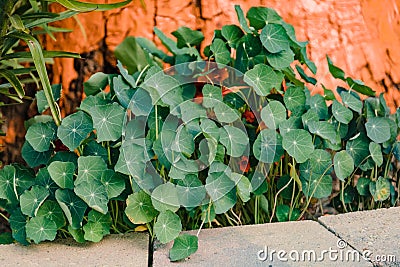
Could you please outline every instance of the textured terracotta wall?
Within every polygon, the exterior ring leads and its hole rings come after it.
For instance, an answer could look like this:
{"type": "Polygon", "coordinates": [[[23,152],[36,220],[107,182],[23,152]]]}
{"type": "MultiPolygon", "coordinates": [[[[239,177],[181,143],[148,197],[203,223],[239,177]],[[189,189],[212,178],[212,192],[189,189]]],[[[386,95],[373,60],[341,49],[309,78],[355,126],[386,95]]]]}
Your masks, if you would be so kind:
{"type": "MultiPolygon", "coordinates": [[[[113,71],[113,65],[112,50],[128,35],[147,37],[159,43],[152,30],[155,25],[167,34],[183,25],[196,29],[202,30],[206,37],[206,43],[210,42],[215,28],[219,28],[228,23],[238,23],[233,4],[240,4],[245,12],[252,6],[262,5],[275,8],[286,21],[294,25],[299,40],[309,40],[309,52],[312,59],[318,67],[317,79],[332,89],[337,83],[327,75],[326,53],[330,56],[336,65],[344,69],[348,75],[361,79],[378,92],[385,92],[385,96],[393,110],[400,105],[400,18],[399,14],[400,0],[249,0],[145,0],[146,8],[141,5],[139,0],[134,0],[127,7],[107,12],[95,12],[79,15],[78,19],[83,26],[85,34],[81,31],[76,19],[68,19],[57,26],[73,29],[72,33],[56,33],[57,42],[47,38],[46,45],[49,50],[67,50],[83,53],[84,60],[56,59],[52,68],[52,83],[62,83],[64,92],[62,100],[62,109],[63,115],[74,111],[82,96],[82,82],[96,71],[113,71]]],[[[6,149],[2,158],[4,162],[14,161],[20,150],[24,135],[23,121],[27,116],[27,105],[11,110],[13,120],[8,120],[8,136],[1,140],[6,149]]],[[[116,2],[121,0],[83,0],[101,3],[116,2]]],[[[53,4],[54,11],[62,11],[61,7],[53,4]]],[[[30,106],[30,114],[35,113],[35,108],[30,106]]],[[[312,89],[317,92],[319,87],[312,89]]]]}
{"type": "MultiPolygon", "coordinates": [[[[57,36],[57,43],[49,40],[48,49],[67,49],[83,53],[102,49],[102,55],[94,59],[98,70],[107,58],[107,53],[103,50],[113,50],[125,37],[130,35],[147,37],[156,41],[152,31],[154,25],[168,33],[183,25],[204,31],[207,44],[212,38],[213,29],[218,28],[227,23],[237,23],[236,15],[234,11],[234,4],[240,4],[245,11],[252,6],[261,5],[275,8],[286,21],[294,25],[299,39],[310,41],[309,50],[311,59],[315,61],[318,67],[318,76],[325,85],[332,87],[338,83],[327,77],[326,53],[331,57],[335,64],[343,68],[348,74],[361,79],[378,92],[386,92],[387,98],[393,108],[400,105],[398,90],[400,82],[400,25],[398,8],[400,4],[400,0],[257,0],[250,1],[214,0],[145,0],[146,8],[142,7],[139,0],[134,0],[128,7],[108,12],[101,12],[79,15],[79,19],[86,29],[87,41],[77,26],[76,21],[72,19],[62,25],[74,28],[74,32],[57,36]]],[[[73,61],[68,59],[59,59],[54,66],[54,82],[62,82],[64,88],[69,88],[72,80],[77,79],[78,74],[73,68],[73,61]]],[[[85,78],[90,77],[91,68],[86,68],[85,78]]],[[[79,92],[73,92],[69,97],[80,97],[79,92]]],[[[96,0],[103,3],[105,0],[96,0]]]]}

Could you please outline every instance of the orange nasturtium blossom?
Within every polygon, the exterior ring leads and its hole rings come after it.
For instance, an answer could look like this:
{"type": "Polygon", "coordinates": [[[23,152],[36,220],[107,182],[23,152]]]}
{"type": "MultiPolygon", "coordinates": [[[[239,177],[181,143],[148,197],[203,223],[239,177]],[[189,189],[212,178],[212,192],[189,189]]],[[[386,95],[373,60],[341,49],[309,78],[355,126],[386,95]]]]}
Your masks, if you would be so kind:
{"type": "Polygon", "coordinates": [[[240,169],[241,171],[245,173],[249,171],[250,167],[249,158],[246,156],[242,156],[240,162],[239,161],[240,169]]]}
{"type": "Polygon", "coordinates": [[[193,99],[193,103],[194,102],[198,104],[202,104],[203,100],[203,95],[201,91],[196,91],[196,93],[193,99]]]}
{"type": "Polygon", "coordinates": [[[243,119],[244,117],[245,119],[248,123],[253,123],[255,119],[255,117],[254,113],[248,110],[246,110],[242,115],[243,119]]]}

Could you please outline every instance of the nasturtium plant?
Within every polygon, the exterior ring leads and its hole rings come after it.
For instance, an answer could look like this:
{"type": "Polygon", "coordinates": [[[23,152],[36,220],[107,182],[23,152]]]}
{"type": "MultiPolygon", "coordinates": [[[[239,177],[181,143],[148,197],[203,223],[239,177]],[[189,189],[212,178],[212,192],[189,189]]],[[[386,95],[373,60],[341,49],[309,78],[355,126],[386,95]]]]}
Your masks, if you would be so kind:
{"type": "MultiPolygon", "coordinates": [[[[327,57],[329,71],[333,77],[342,80],[343,87],[336,88],[337,96],[323,85],[320,95],[309,91],[320,84],[315,77],[317,67],[307,56],[307,42],[297,41],[293,26],[285,22],[274,10],[264,7],[253,7],[245,14],[239,6],[235,6],[239,25],[229,24],[215,31],[211,44],[203,46],[204,37],[201,32],[183,26],[173,32],[174,40],[155,27],[154,31],[168,52],[161,51],[148,39],[129,37],[116,50],[118,74],[97,73],[84,83],[85,98],[76,112],[63,118],[60,124],[53,123],[50,116],[40,115],[28,121],[26,139],[21,154],[29,167],[13,164],[0,169],[0,206],[9,212],[13,238],[24,245],[70,235],[78,242],[98,242],[107,234],[147,228],[152,238],[164,243],[174,242],[169,255],[172,262],[191,256],[198,248],[198,237],[180,231],[211,227],[304,219],[313,204],[332,198],[331,204],[340,211],[398,205],[398,180],[391,176],[396,172],[396,161],[400,159],[400,143],[396,140],[400,123],[400,110],[395,115],[390,113],[383,96],[376,97],[371,88],[348,76],[327,57]],[[172,66],[162,70],[163,62],[172,66]]],[[[39,93],[40,111],[47,111],[39,93]]]]}

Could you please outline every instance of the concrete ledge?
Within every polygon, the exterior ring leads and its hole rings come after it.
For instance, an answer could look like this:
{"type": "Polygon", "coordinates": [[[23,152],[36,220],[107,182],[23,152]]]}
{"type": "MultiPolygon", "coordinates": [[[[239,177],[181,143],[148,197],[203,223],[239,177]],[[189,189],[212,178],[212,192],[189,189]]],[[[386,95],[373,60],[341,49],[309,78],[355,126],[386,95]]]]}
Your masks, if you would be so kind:
{"type": "MultiPolygon", "coordinates": [[[[305,251],[314,251],[317,258],[321,257],[323,250],[332,250],[341,251],[337,246],[338,238],[318,223],[313,221],[303,221],[299,222],[291,222],[244,226],[242,227],[231,227],[211,229],[205,229],[200,232],[199,239],[199,250],[188,259],[182,262],[172,263],[169,261],[168,252],[172,244],[172,242],[167,245],[156,246],[153,256],[153,267],[176,266],[288,266],[372,266],[372,264],[366,261],[361,258],[360,261],[341,261],[339,258],[331,261],[327,253],[321,261],[305,260],[294,261],[290,259],[290,253],[294,253],[291,258],[297,258],[296,251],[300,254],[300,258],[305,251]],[[288,261],[280,261],[276,253],[272,256],[273,260],[267,259],[264,261],[258,259],[258,255],[261,250],[267,251],[268,248],[268,253],[260,254],[261,259],[267,255],[271,256],[272,250],[278,251],[283,250],[287,253],[285,257],[288,258],[288,261]]],[[[194,230],[191,234],[197,234],[194,230]]]]}
{"type": "Polygon", "coordinates": [[[54,242],[47,242],[36,245],[22,246],[17,244],[7,245],[0,245],[0,266],[95,266],[133,266],[144,267],[148,265],[148,246],[149,238],[148,234],[142,233],[132,233],[123,235],[112,235],[105,237],[100,243],[91,243],[79,244],[71,239],[58,240],[54,242]]]}
{"type": "Polygon", "coordinates": [[[395,208],[381,209],[370,211],[354,212],[332,216],[326,216],[320,217],[319,221],[328,229],[341,238],[347,241],[349,245],[361,252],[372,253],[370,257],[373,263],[380,266],[400,266],[400,229],[399,225],[400,219],[400,207],[395,208]],[[387,261],[382,261],[385,256],[387,261]],[[395,256],[394,260],[391,256],[395,256]]]}

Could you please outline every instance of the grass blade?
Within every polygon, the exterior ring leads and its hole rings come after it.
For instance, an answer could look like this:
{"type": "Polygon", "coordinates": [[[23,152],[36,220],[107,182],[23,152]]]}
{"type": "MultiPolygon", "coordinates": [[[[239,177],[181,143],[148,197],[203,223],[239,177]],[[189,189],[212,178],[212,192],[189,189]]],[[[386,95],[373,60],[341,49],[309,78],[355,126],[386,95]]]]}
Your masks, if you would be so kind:
{"type": "Polygon", "coordinates": [[[38,41],[32,36],[25,33],[19,32],[17,33],[12,33],[8,36],[21,39],[25,41],[28,45],[36,68],[40,79],[42,84],[46,99],[50,108],[51,113],[53,117],[55,123],[58,127],[61,123],[60,115],[55,102],[50,83],[45,66],[45,62],[41,47],[38,41]]]}
{"type": "Polygon", "coordinates": [[[18,97],[22,99],[24,96],[24,90],[22,85],[20,81],[14,73],[9,70],[5,69],[1,69],[0,72],[0,76],[6,79],[14,88],[18,95],[18,97]]]}

